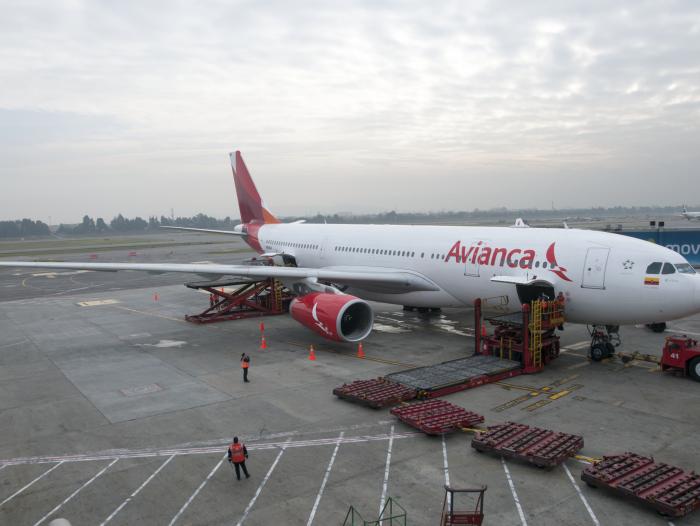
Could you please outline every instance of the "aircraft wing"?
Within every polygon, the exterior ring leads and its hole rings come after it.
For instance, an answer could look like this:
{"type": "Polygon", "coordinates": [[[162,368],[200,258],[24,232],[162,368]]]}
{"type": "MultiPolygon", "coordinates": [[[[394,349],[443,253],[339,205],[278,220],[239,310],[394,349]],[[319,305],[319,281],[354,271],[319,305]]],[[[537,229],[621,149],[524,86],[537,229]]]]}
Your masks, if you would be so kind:
{"type": "Polygon", "coordinates": [[[185,227],[171,226],[160,226],[160,228],[167,229],[186,231],[199,232],[220,234],[229,235],[242,236],[246,236],[247,234],[243,232],[232,231],[228,231],[212,229],[205,229],[185,227]]]}
{"type": "Polygon", "coordinates": [[[173,272],[194,274],[213,279],[229,276],[252,278],[272,278],[291,281],[313,278],[337,284],[383,291],[392,293],[441,290],[433,282],[416,272],[400,269],[364,267],[339,267],[309,268],[257,265],[184,264],[168,263],[101,263],[79,262],[13,262],[1,261],[0,267],[85,270],[109,272],[126,271],[142,271],[154,274],[173,272]]]}

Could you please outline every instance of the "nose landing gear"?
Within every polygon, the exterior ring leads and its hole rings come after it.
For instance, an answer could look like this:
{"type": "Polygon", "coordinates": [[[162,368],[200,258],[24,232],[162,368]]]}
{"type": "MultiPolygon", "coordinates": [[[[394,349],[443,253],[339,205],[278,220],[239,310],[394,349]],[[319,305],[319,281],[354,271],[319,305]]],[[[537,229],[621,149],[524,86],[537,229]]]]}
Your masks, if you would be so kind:
{"type": "Polygon", "coordinates": [[[591,341],[589,355],[592,360],[598,362],[613,355],[617,346],[621,345],[621,339],[619,333],[619,326],[607,325],[606,326],[594,325],[591,329],[589,326],[589,333],[591,337],[591,341]]]}

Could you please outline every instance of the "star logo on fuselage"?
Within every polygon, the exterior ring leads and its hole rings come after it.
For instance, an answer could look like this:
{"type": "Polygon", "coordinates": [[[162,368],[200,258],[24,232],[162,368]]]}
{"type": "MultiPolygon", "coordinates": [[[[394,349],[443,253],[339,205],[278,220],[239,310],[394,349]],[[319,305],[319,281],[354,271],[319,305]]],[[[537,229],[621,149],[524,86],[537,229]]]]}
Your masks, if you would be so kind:
{"type": "Polygon", "coordinates": [[[624,269],[626,270],[630,270],[632,269],[634,265],[634,261],[628,259],[622,263],[624,269]]]}

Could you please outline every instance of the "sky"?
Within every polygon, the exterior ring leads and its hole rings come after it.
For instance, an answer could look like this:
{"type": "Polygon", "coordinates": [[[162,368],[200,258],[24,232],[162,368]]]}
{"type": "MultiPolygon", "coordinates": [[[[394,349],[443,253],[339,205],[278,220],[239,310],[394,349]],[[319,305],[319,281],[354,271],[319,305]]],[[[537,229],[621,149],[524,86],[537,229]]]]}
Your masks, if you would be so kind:
{"type": "Polygon", "coordinates": [[[122,1],[0,1],[0,219],[35,218],[54,222],[78,222],[84,214],[110,219],[118,213],[130,216],[206,214],[239,217],[227,152],[240,149],[267,205],[277,215],[353,212],[465,210],[496,207],[523,208],[700,204],[700,2],[692,1],[405,1],[122,1]]]}

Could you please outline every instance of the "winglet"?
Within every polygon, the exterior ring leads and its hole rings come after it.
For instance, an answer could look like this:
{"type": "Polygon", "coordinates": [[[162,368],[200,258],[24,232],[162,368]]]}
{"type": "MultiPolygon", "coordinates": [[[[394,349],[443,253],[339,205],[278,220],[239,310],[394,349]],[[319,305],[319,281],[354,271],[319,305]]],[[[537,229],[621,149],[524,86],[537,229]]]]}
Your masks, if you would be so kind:
{"type": "Polygon", "coordinates": [[[239,150],[229,154],[231,163],[242,223],[281,223],[272,213],[270,213],[266,208],[259,194],[241,155],[239,150]]]}

